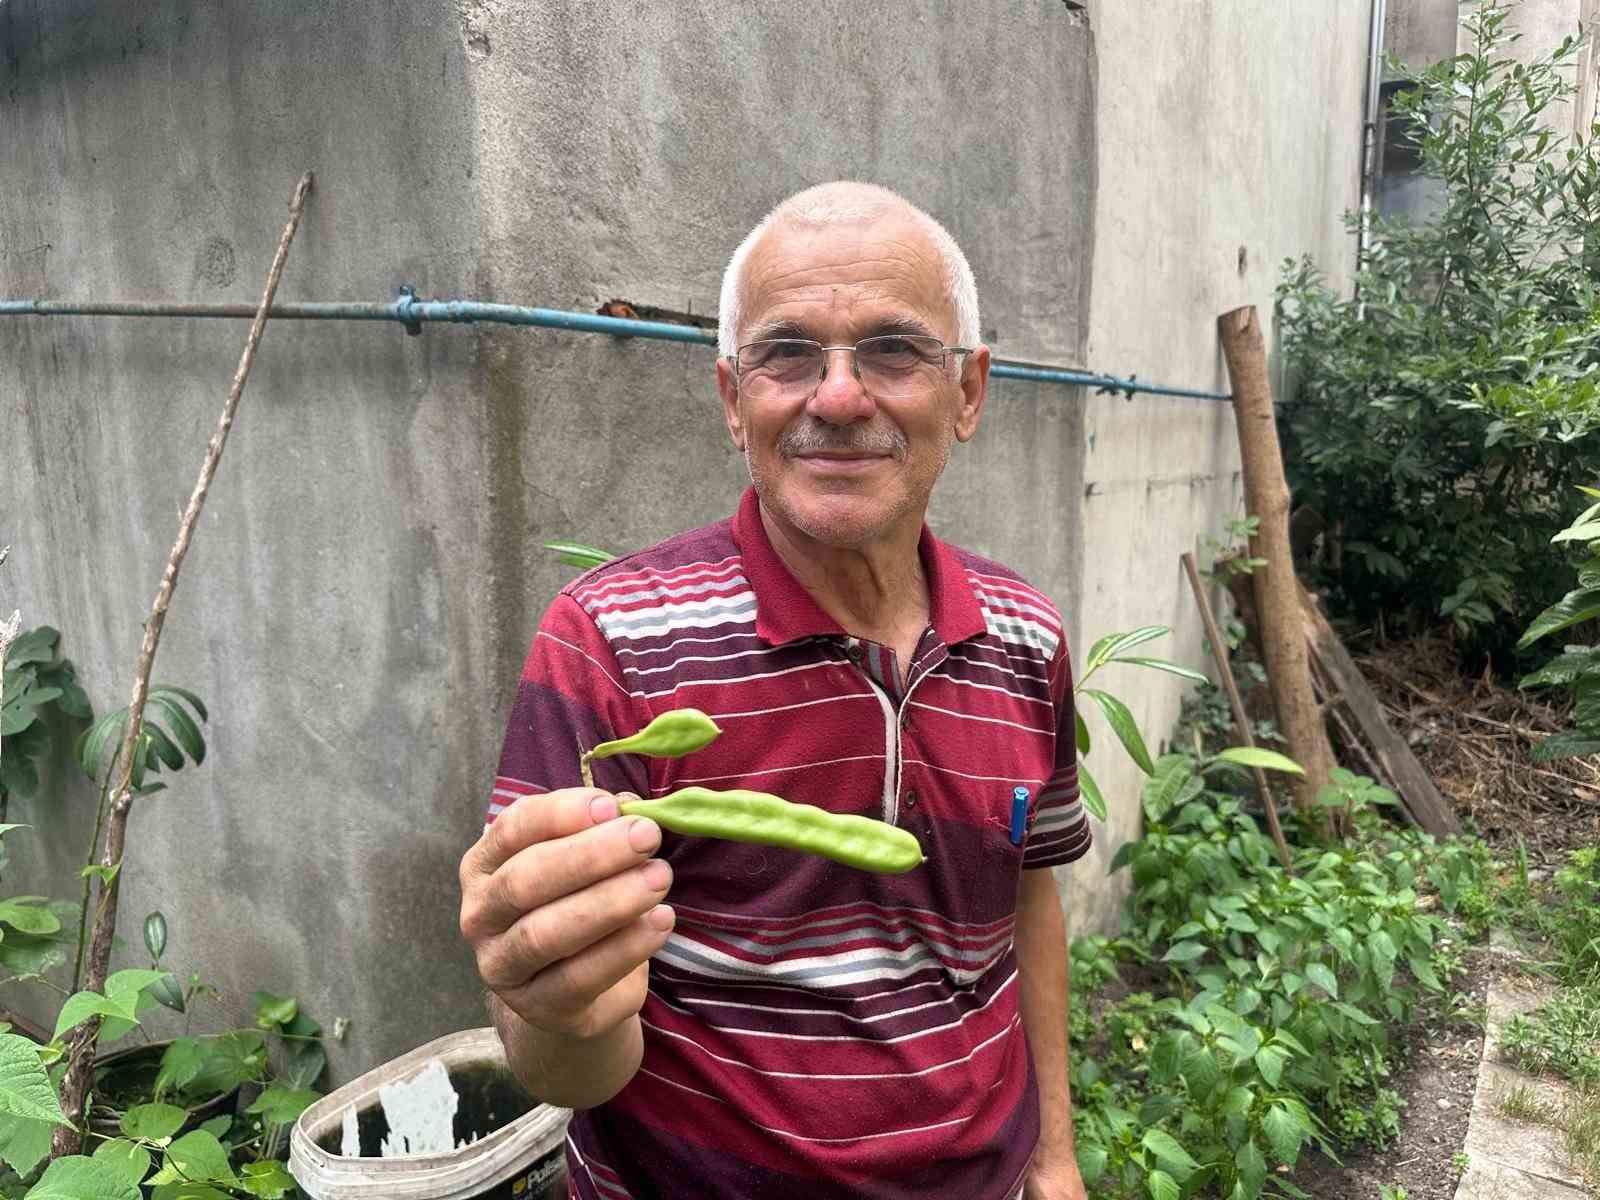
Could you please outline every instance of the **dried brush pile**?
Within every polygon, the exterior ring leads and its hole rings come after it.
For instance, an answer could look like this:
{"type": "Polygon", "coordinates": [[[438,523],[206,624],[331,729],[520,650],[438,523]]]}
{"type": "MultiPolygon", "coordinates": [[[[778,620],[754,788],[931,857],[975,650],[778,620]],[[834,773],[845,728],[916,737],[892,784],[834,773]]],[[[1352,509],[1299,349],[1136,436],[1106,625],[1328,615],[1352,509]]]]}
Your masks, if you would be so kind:
{"type": "Polygon", "coordinates": [[[1382,700],[1389,720],[1408,742],[1462,818],[1494,845],[1510,845],[1521,835],[1531,854],[1552,859],[1568,849],[1600,844],[1600,757],[1569,758],[1536,765],[1529,756],[1532,745],[1571,725],[1567,706],[1550,703],[1550,693],[1519,691],[1513,683],[1484,675],[1473,679],[1460,674],[1458,650],[1443,633],[1429,633],[1404,641],[1390,641],[1356,656],[1362,671],[1382,700]]]}

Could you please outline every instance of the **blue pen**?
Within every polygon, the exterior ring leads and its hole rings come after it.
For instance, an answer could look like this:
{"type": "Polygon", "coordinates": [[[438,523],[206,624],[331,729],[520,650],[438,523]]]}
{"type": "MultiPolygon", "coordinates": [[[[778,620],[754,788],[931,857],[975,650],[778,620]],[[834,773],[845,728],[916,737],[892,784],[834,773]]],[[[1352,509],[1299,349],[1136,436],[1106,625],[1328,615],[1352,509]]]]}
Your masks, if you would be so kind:
{"type": "Polygon", "coordinates": [[[1010,827],[1010,840],[1013,845],[1021,845],[1024,833],[1029,795],[1028,788],[1018,785],[1013,791],[1010,827]]]}

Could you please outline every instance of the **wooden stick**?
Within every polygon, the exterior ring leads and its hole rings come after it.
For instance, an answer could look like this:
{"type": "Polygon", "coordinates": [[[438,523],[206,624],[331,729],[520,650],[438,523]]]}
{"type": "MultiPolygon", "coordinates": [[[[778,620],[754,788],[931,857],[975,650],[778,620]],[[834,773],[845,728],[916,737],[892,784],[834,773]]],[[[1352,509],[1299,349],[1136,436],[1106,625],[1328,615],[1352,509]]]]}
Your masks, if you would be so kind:
{"type": "MultiPolygon", "coordinates": [[[[1248,748],[1255,745],[1245,708],[1229,663],[1224,644],[1199,576],[1194,555],[1186,551],[1181,558],[1199,609],[1211,650],[1233,712],[1239,742],[1248,748]]],[[[1281,829],[1274,799],[1263,769],[1252,768],[1255,783],[1264,807],[1270,832],[1285,870],[1292,871],[1292,857],[1281,829]]]]}
{"type": "MultiPolygon", "coordinates": [[[[122,862],[132,797],[131,778],[153,663],[176,581],[212,482],[263,332],[271,305],[312,184],[310,171],[299,180],[291,199],[288,217],[217,428],[209,442],[201,471],[185,512],[151,611],[137,663],[126,729],[117,761],[119,774],[113,795],[100,864],[109,868],[122,862]]],[[[66,1046],[67,1066],[60,1093],[62,1111],[74,1125],[57,1128],[52,1141],[52,1158],[77,1153],[82,1137],[75,1123],[82,1119],[100,1022],[97,1015],[70,1032],[66,1046]]],[[[107,977],[118,908],[120,872],[101,879],[84,988],[101,992],[107,977]]]]}
{"type": "Polygon", "coordinates": [[[1248,510],[1260,523],[1250,552],[1267,563],[1252,573],[1264,660],[1279,722],[1292,756],[1305,771],[1294,788],[1298,808],[1314,812],[1319,789],[1328,782],[1334,759],[1326,730],[1312,694],[1289,532],[1290,496],[1283,469],[1262,332],[1254,305],[1232,310],[1218,318],[1218,329],[1230,377],[1248,510]]]}

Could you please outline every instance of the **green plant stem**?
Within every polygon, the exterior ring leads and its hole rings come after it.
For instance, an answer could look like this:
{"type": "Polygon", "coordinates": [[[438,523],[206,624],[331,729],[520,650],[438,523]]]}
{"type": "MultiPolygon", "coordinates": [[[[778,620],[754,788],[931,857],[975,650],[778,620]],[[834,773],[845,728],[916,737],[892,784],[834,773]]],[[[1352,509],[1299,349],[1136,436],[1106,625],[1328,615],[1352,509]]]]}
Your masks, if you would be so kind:
{"type": "MultiPolygon", "coordinates": [[[[76,949],[71,992],[80,990],[86,945],[91,884],[91,876],[83,875],[76,949]]],[[[99,847],[109,802],[109,783],[115,767],[113,763],[100,790],[96,822],[88,853],[85,861],[92,864],[99,847]]]]}

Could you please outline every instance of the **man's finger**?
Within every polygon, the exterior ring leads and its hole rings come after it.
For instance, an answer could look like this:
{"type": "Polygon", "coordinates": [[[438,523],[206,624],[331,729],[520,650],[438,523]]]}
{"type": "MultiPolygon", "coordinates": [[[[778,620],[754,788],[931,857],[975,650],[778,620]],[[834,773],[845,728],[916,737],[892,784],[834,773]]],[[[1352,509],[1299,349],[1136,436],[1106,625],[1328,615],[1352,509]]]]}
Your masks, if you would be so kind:
{"type": "Polygon", "coordinates": [[[657,859],[606,878],[587,887],[525,912],[500,935],[486,940],[478,946],[479,974],[486,984],[498,992],[517,987],[558,960],[574,955],[629,924],[658,904],[670,886],[672,874],[669,864],[657,859]]]}
{"type": "Polygon", "coordinates": [[[644,915],[577,954],[552,964],[522,987],[502,996],[515,1011],[531,1013],[547,1021],[557,1014],[579,1014],[597,1004],[605,994],[632,975],[665,943],[673,925],[674,915],[667,905],[657,905],[644,915]]]}
{"type": "Polygon", "coordinates": [[[548,793],[521,796],[499,814],[465,857],[463,874],[491,874],[514,855],[529,846],[545,841],[577,833],[615,817],[618,811],[616,798],[598,789],[574,788],[548,793]]]}

